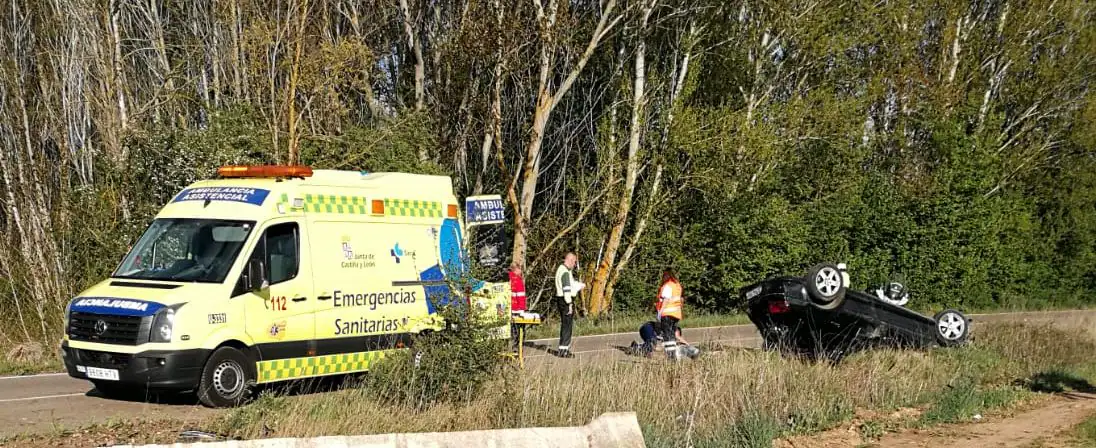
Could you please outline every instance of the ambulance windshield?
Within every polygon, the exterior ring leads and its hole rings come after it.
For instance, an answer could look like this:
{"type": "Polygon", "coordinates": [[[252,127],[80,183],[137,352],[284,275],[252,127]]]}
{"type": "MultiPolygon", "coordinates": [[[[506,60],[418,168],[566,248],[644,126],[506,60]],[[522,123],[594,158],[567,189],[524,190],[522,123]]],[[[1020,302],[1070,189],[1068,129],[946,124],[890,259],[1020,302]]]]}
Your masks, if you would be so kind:
{"type": "Polygon", "coordinates": [[[133,247],[113,276],[117,278],[187,282],[220,283],[224,281],[254,226],[254,222],[201,219],[156,219],[133,247]]]}

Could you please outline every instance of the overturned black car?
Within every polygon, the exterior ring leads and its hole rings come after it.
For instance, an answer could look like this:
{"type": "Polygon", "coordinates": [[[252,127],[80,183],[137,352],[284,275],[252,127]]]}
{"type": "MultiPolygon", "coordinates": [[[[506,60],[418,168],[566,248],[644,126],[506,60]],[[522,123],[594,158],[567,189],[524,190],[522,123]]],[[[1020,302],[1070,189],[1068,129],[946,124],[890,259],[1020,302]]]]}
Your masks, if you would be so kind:
{"type": "Polygon", "coordinates": [[[843,264],[822,263],[810,269],[805,277],[774,277],[741,289],[741,297],[746,304],[749,318],[761,333],[765,348],[815,358],[822,357],[837,360],[857,350],[872,347],[924,348],[935,345],[946,346],[960,345],[968,341],[971,320],[955,309],[940,311],[932,319],[904,307],[909,295],[900,283],[892,283],[871,293],[848,289],[849,277],[843,264]]]}

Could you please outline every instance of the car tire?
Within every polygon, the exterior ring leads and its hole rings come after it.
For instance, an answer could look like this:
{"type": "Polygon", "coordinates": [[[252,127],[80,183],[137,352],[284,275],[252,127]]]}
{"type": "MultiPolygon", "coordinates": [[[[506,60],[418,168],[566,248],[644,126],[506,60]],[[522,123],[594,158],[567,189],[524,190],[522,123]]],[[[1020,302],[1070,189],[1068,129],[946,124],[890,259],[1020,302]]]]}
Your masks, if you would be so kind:
{"type": "Polygon", "coordinates": [[[946,347],[961,345],[968,341],[970,330],[970,322],[968,318],[959,311],[952,309],[948,309],[938,313],[934,316],[935,326],[934,324],[936,340],[939,344],[946,347]]]}
{"type": "Polygon", "coordinates": [[[844,302],[847,286],[841,271],[837,266],[831,263],[822,263],[810,269],[804,281],[812,305],[820,309],[827,310],[837,309],[844,302]]]}
{"type": "Polygon", "coordinates": [[[198,399],[204,405],[215,408],[236,406],[245,402],[250,396],[250,392],[255,382],[256,375],[253,364],[244,353],[232,347],[221,347],[212,353],[203,369],[197,392],[198,399]]]}

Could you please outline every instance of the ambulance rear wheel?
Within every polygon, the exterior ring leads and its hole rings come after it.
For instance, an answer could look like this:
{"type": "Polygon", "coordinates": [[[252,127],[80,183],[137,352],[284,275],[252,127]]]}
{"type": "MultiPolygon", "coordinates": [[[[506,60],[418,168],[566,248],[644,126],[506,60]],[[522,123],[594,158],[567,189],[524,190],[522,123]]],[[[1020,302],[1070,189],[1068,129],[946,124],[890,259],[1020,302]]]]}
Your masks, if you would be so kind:
{"type": "Polygon", "coordinates": [[[205,405],[211,407],[231,407],[244,403],[249,397],[251,388],[255,383],[255,374],[253,365],[243,353],[232,347],[222,347],[213,352],[207,361],[202,373],[197,393],[199,400],[205,405]]]}

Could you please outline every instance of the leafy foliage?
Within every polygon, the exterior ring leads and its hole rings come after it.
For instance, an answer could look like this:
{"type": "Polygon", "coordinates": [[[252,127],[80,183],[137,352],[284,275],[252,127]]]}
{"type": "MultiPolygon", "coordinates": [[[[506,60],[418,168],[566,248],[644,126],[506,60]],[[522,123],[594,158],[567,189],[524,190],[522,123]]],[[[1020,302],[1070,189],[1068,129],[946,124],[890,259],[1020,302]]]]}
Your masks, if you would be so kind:
{"type": "Polygon", "coordinates": [[[492,332],[500,326],[500,322],[474,317],[464,306],[443,306],[439,313],[447,322],[445,330],[415,336],[411,350],[398,351],[383,359],[365,378],[363,386],[381,401],[390,404],[422,409],[441,403],[465,403],[476,399],[488,383],[497,379],[504,366],[505,359],[500,355],[505,351],[504,340],[492,337],[492,332]]]}
{"type": "Polygon", "coordinates": [[[734,310],[738,289],[771,274],[796,274],[820,260],[846,260],[857,288],[903,276],[919,306],[1036,307],[1090,304],[1096,280],[1096,103],[1090,90],[1096,66],[1096,9],[1090,2],[1041,0],[1020,6],[1001,0],[970,3],[878,2],[861,0],[829,5],[711,0],[657,2],[644,33],[638,8],[620,3],[605,22],[613,24],[546,121],[539,156],[529,160],[540,85],[556,90],[571,74],[603,12],[587,1],[560,8],[555,28],[542,28],[533,3],[454,2],[410,3],[415,53],[398,7],[382,2],[335,0],[302,8],[300,2],[238,2],[210,8],[199,3],[135,2],[107,12],[109,5],[60,0],[50,9],[19,1],[0,11],[0,48],[7,55],[0,74],[0,305],[10,310],[0,340],[55,340],[64,301],[108,274],[159,207],[184,186],[226,163],[283,163],[299,147],[301,162],[322,169],[417,172],[452,176],[459,195],[516,193],[530,198],[528,287],[541,312],[549,305],[532,294],[549,289],[554,262],[566,251],[580,252],[580,275],[588,284],[614,229],[624,229],[613,272],[614,312],[648,313],[661,267],[673,264],[682,274],[689,309],[734,310]],[[637,45],[646,44],[644,112],[632,118],[637,45]],[[622,201],[629,163],[639,168],[633,196],[622,201]],[[634,160],[626,155],[632,136],[640,139],[634,160]],[[526,176],[539,177],[535,191],[524,191],[526,176]],[[632,207],[620,224],[620,203],[632,207]]]}

